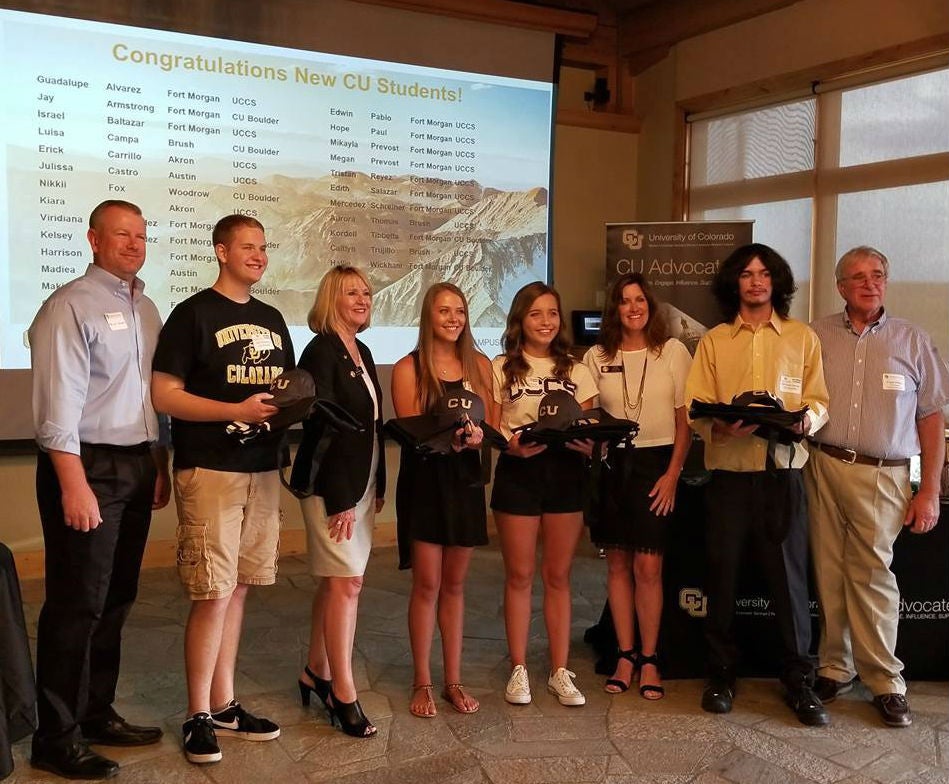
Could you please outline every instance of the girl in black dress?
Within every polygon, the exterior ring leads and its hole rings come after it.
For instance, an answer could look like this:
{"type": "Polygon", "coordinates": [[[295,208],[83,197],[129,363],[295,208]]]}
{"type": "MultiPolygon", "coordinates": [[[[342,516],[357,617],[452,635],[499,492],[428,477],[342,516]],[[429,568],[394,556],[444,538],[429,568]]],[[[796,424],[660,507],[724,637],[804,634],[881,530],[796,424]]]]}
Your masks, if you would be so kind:
{"type": "MultiPolygon", "coordinates": [[[[479,449],[484,435],[478,426],[456,432],[452,455],[419,455],[407,449],[403,451],[397,490],[397,511],[400,545],[400,568],[412,567],[413,577],[408,620],[414,667],[414,682],[410,713],[425,718],[436,716],[429,660],[436,613],[442,640],[445,683],[441,696],[460,713],[474,713],[480,703],[462,688],[460,674],[464,607],[463,586],[474,545],[487,544],[484,491],[481,481],[479,449]]],[[[489,359],[476,348],[468,321],[467,303],[462,292],[451,283],[434,284],[423,299],[417,348],[393,366],[392,395],[396,416],[407,417],[433,411],[445,391],[465,387],[479,395],[487,406],[489,420],[493,418],[489,359]]]]}

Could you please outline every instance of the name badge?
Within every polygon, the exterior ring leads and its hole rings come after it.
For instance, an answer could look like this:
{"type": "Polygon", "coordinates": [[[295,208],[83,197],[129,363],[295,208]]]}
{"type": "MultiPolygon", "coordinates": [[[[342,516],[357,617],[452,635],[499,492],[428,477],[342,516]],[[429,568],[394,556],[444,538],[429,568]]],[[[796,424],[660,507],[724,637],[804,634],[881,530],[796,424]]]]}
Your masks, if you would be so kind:
{"type": "Polygon", "coordinates": [[[884,373],[882,377],[882,386],[884,390],[893,391],[905,391],[906,387],[906,382],[904,374],[888,373],[884,373]]]}
{"type": "Polygon", "coordinates": [[[613,365],[615,366],[606,365],[600,366],[600,371],[602,374],[613,373],[622,373],[622,365],[613,365]]]}
{"type": "Polygon", "coordinates": [[[251,339],[254,349],[258,352],[270,351],[274,349],[274,344],[270,335],[268,334],[254,334],[251,339]]]}
{"type": "Polygon", "coordinates": [[[122,312],[104,313],[105,318],[110,330],[114,331],[125,330],[129,328],[122,312]]]}
{"type": "Polygon", "coordinates": [[[802,390],[802,379],[798,377],[792,377],[784,375],[780,375],[778,383],[778,391],[784,393],[792,393],[801,394],[802,390]]]}

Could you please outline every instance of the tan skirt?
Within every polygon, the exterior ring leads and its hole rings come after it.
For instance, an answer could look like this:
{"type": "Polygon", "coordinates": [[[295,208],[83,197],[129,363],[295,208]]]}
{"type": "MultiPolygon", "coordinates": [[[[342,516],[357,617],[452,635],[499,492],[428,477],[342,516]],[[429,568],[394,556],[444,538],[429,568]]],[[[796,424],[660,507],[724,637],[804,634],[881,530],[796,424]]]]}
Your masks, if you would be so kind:
{"type": "Polygon", "coordinates": [[[377,444],[374,448],[366,491],[356,505],[355,522],[352,539],[337,542],[330,536],[324,502],[321,497],[312,496],[301,500],[301,506],[306,529],[308,550],[311,575],[315,577],[355,577],[364,575],[371,549],[374,525],[376,496],[376,471],[379,457],[377,444]]]}

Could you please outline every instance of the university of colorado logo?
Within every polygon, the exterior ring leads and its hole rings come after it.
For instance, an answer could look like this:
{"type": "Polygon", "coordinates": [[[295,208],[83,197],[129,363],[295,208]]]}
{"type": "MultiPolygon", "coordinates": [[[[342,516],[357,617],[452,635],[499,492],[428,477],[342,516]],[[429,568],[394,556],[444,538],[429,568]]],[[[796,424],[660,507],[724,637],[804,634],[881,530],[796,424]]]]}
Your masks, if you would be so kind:
{"type": "Polygon", "coordinates": [[[269,358],[270,354],[270,349],[265,349],[261,350],[255,345],[254,341],[250,341],[247,345],[244,346],[241,362],[244,364],[260,364],[269,358]]]}

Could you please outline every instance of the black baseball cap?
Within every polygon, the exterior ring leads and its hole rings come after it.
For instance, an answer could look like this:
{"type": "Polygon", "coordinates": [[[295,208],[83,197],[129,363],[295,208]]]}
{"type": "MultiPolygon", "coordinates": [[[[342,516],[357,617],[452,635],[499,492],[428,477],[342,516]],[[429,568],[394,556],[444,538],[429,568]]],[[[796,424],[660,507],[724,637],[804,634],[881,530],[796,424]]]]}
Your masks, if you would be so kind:
{"type": "Polygon", "coordinates": [[[580,405],[573,395],[564,390],[556,390],[547,393],[541,400],[538,409],[537,428],[552,430],[564,430],[572,426],[575,422],[583,417],[583,412],[580,405]]]}
{"type": "Polygon", "coordinates": [[[459,425],[464,421],[466,416],[475,424],[479,424],[485,417],[485,408],[484,403],[480,396],[467,389],[448,390],[436,403],[434,410],[440,426],[448,428],[454,425],[459,425]]]}
{"type": "Polygon", "coordinates": [[[734,396],[731,404],[735,406],[759,406],[783,411],[785,408],[783,402],[769,391],[763,390],[750,390],[734,396]]]}
{"type": "Polygon", "coordinates": [[[309,414],[316,399],[316,387],[314,379],[308,371],[298,368],[282,372],[272,381],[269,391],[273,398],[265,402],[280,410],[266,421],[271,429],[275,430],[287,427],[306,418],[309,414]]]}

